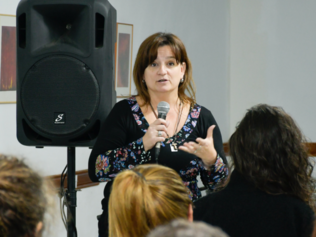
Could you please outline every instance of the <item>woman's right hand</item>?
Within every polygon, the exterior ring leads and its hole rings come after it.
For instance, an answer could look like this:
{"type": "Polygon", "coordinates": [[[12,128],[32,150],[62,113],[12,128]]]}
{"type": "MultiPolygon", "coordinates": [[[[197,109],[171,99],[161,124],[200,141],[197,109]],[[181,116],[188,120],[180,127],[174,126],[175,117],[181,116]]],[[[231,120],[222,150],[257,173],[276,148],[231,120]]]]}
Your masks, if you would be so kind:
{"type": "Polygon", "coordinates": [[[147,131],[143,137],[143,143],[145,151],[147,151],[151,149],[157,142],[161,142],[165,141],[165,138],[167,138],[167,127],[169,126],[169,122],[163,119],[157,119],[148,127],[147,131]]]}

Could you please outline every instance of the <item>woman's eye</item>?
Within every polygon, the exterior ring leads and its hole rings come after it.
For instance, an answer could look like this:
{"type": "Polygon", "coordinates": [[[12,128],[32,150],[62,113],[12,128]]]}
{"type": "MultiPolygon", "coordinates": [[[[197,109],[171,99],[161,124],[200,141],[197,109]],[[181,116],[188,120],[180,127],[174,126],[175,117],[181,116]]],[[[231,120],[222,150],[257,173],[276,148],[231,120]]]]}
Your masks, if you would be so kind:
{"type": "Polygon", "coordinates": [[[170,62],[169,61],[168,66],[174,66],[176,64],[174,62],[170,62]]]}
{"type": "Polygon", "coordinates": [[[154,67],[158,66],[157,65],[157,63],[153,63],[149,66],[154,67]]]}

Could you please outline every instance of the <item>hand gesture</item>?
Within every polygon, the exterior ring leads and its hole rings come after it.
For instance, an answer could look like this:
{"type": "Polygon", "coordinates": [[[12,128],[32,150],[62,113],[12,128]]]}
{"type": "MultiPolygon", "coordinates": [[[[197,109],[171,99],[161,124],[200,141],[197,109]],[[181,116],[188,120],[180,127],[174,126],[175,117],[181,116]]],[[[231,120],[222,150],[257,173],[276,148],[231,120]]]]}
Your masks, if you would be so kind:
{"type": "Polygon", "coordinates": [[[215,163],[217,155],[217,153],[214,146],[213,135],[213,131],[215,127],[215,125],[213,125],[208,128],[207,135],[205,139],[199,138],[196,139],[196,142],[185,142],[181,147],[180,145],[179,149],[184,151],[195,155],[202,159],[203,162],[205,166],[209,167],[215,163]]]}
{"type": "Polygon", "coordinates": [[[167,128],[169,124],[170,123],[165,120],[160,118],[160,119],[155,120],[148,128],[147,131],[143,137],[143,143],[145,151],[147,151],[151,149],[157,142],[161,142],[165,141],[165,138],[167,138],[167,128]]]}

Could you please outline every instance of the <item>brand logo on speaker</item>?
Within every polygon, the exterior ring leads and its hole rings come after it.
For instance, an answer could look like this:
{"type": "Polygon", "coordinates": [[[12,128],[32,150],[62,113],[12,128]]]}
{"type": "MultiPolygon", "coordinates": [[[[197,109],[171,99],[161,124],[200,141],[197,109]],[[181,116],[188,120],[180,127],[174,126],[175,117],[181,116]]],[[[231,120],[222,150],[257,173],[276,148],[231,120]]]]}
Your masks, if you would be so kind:
{"type": "Polygon", "coordinates": [[[65,113],[54,113],[54,124],[59,124],[57,125],[65,124],[66,122],[65,113]]]}

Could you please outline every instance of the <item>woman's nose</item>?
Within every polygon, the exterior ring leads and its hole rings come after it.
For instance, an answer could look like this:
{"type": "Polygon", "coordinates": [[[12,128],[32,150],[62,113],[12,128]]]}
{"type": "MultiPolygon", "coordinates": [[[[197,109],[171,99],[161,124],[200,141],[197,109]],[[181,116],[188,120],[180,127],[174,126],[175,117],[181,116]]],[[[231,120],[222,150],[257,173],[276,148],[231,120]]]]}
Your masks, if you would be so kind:
{"type": "Polygon", "coordinates": [[[165,75],[166,73],[166,66],[163,64],[161,64],[158,69],[158,74],[161,75],[165,75]]]}

